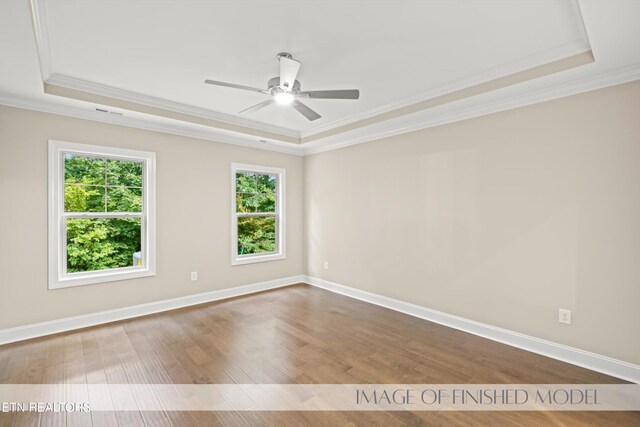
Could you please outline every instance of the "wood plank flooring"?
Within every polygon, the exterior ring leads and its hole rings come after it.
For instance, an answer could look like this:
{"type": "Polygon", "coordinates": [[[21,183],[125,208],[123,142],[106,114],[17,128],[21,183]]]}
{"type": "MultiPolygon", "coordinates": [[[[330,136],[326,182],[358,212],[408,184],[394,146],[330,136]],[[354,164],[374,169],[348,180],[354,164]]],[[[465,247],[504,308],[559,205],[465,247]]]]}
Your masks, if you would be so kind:
{"type": "MultiPolygon", "coordinates": [[[[41,338],[0,346],[0,383],[302,383],[410,383],[414,384],[445,383],[625,383],[614,378],[306,285],[301,284],[275,290],[41,338]]],[[[0,414],[0,426],[161,426],[348,425],[353,426],[450,425],[533,426],[548,425],[567,426],[580,425],[611,426],[640,425],[640,412],[263,412],[169,412],[121,412],[0,414]]]]}

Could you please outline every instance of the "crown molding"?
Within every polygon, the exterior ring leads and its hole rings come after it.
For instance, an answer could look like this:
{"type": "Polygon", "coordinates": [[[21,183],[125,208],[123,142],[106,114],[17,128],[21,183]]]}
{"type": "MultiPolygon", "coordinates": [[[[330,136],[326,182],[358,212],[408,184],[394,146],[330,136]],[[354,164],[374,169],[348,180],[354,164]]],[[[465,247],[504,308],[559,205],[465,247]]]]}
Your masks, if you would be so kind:
{"type": "Polygon", "coordinates": [[[46,2],[43,0],[30,0],[31,14],[35,37],[42,80],[44,82],[51,76],[53,68],[53,63],[51,47],[47,22],[46,2]]]}
{"type": "Polygon", "coordinates": [[[300,132],[300,136],[303,140],[325,132],[413,105],[465,89],[535,68],[590,51],[590,44],[584,39],[578,39],[573,41],[542,52],[526,56],[510,62],[478,72],[466,77],[437,87],[367,111],[356,114],[300,132]]]}
{"type": "Polygon", "coordinates": [[[130,102],[179,113],[221,122],[235,126],[239,126],[283,136],[299,140],[299,132],[283,127],[263,123],[181,103],[106,85],[54,72],[44,83],[50,85],[57,86],[130,102]]]}
{"type": "Polygon", "coordinates": [[[264,143],[260,142],[253,136],[227,131],[220,129],[176,121],[162,122],[133,117],[107,114],[84,108],[56,103],[43,99],[29,98],[12,94],[0,94],[0,105],[54,114],[105,123],[189,137],[203,140],[241,146],[264,150],[296,155],[303,155],[300,145],[283,142],[271,141],[264,143]]]}
{"type": "Polygon", "coordinates": [[[259,122],[252,120],[210,110],[117,88],[53,72],[53,51],[48,28],[46,0],[30,0],[31,13],[41,73],[43,84],[50,84],[100,95],[171,111],[217,121],[236,126],[246,127],[254,130],[261,131],[292,138],[298,143],[300,138],[300,132],[288,128],[259,122]]]}
{"type": "Polygon", "coordinates": [[[579,38],[571,42],[486,70],[474,74],[470,76],[395,102],[300,132],[287,128],[263,123],[178,102],[142,94],[54,72],[52,66],[53,54],[47,27],[46,0],[30,0],[39,57],[44,83],[79,91],[161,109],[172,112],[218,121],[225,124],[244,127],[253,130],[267,132],[274,135],[263,135],[272,139],[280,135],[288,138],[287,142],[304,143],[304,138],[311,138],[325,132],[378,116],[440,96],[472,86],[480,84],[572,56],[589,51],[590,47],[579,4],[576,0],[572,2],[577,20],[581,23],[582,33],[579,38]]]}
{"type": "Polygon", "coordinates": [[[473,105],[466,99],[452,105],[443,105],[441,109],[426,110],[406,116],[318,140],[302,145],[273,142],[261,143],[250,137],[214,128],[193,125],[176,121],[161,123],[146,119],[112,115],[96,112],[91,110],[38,99],[28,98],[10,94],[0,94],[0,105],[43,112],[95,121],[195,138],[204,140],[230,144],[302,156],[320,153],[372,141],[481,116],[599,89],[640,79],[640,64],[632,67],[582,79],[571,83],[558,84],[551,87],[519,94],[505,99],[494,100],[473,105]]]}
{"type": "Polygon", "coordinates": [[[304,155],[308,155],[320,153],[424,129],[503,111],[521,107],[599,89],[640,79],[640,64],[631,67],[581,79],[571,82],[558,84],[542,89],[525,92],[509,97],[478,103],[477,99],[469,98],[443,105],[433,109],[427,109],[408,115],[352,130],[303,144],[304,155]]]}
{"type": "Polygon", "coordinates": [[[544,51],[539,52],[478,72],[466,77],[390,103],[328,123],[323,124],[300,132],[301,143],[305,143],[304,138],[309,138],[325,132],[403,108],[467,88],[535,68],[541,65],[552,63],[573,56],[591,51],[591,46],[583,16],[578,0],[573,0],[571,3],[575,17],[579,23],[580,35],[578,39],[569,42],[544,51]]]}
{"type": "Polygon", "coordinates": [[[590,46],[585,40],[579,39],[552,49],[522,58],[472,75],[419,94],[412,96],[357,114],[301,132],[279,126],[267,124],[178,102],[155,97],[62,74],[49,72],[50,77],[43,82],[47,84],[144,105],[165,110],[218,121],[236,126],[240,126],[297,139],[298,140],[315,136],[324,132],[374,117],[438,97],[505,77],[540,66],[590,51],[590,46]]]}
{"type": "Polygon", "coordinates": [[[314,154],[493,113],[639,79],[640,73],[637,66],[529,92],[524,91],[510,97],[497,100],[481,101],[481,95],[462,99],[392,118],[341,131],[338,128],[378,116],[466,88],[504,77],[590,50],[590,43],[578,1],[573,1],[575,15],[584,29],[577,40],[483,71],[423,93],[301,132],[142,94],[53,72],[53,56],[47,24],[46,0],[30,0],[39,61],[44,84],[137,104],[208,120],[270,134],[264,138],[268,142],[258,142],[259,134],[242,133],[242,129],[225,129],[186,120],[155,120],[151,118],[108,115],[94,112],[79,106],[62,105],[46,99],[37,99],[0,94],[0,104],[97,121],[226,143],[298,155],[314,154]],[[319,135],[326,132],[327,136],[319,135]]]}

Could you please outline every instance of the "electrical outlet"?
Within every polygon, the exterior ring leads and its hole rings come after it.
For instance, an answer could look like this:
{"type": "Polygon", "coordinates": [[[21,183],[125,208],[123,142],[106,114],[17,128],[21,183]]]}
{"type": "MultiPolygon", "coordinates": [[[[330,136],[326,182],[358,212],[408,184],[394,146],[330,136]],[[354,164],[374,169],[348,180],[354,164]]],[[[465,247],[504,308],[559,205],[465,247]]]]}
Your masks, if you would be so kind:
{"type": "Polygon", "coordinates": [[[323,266],[324,270],[328,270],[329,268],[329,263],[328,261],[324,261],[324,265],[323,266]]]}
{"type": "Polygon", "coordinates": [[[559,309],[559,317],[558,321],[561,323],[567,324],[571,324],[571,311],[566,309],[559,309]]]}
{"type": "Polygon", "coordinates": [[[197,271],[193,271],[192,273],[191,271],[191,281],[197,281],[198,279],[198,275],[197,271]]]}

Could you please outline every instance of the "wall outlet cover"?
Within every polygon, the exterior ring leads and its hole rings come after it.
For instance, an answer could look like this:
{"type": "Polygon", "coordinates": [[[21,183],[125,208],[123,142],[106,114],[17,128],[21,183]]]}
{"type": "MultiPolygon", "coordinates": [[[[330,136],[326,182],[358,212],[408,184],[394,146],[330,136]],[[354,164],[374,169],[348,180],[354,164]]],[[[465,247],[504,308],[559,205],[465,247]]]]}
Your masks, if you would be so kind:
{"type": "Polygon", "coordinates": [[[566,309],[559,309],[559,316],[558,321],[561,323],[567,324],[571,324],[571,311],[566,309]]]}

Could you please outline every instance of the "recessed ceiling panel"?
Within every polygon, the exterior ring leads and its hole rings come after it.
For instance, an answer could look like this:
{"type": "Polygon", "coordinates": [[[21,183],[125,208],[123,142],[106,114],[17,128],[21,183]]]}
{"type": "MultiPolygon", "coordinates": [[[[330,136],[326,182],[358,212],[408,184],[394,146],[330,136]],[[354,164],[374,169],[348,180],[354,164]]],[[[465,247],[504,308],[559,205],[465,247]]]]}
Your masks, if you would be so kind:
{"type": "Polygon", "coordinates": [[[205,1],[46,1],[46,16],[52,60],[52,72],[205,109],[232,115],[267,98],[262,94],[202,84],[204,79],[211,79],[264,88],[269,79],[278,75],[277,52],[286,51],[303,63],[298,78],[304,90],[359,88],[361,100],[307,100],[307,104],[323,116],[311,123],[293,109],[276,105],[240,117],[299,131],[307,131],[317,126],[370,112],[431,92],[445,90],[474,77],[485,79],[500,77],[511,63],[535,65],[588,50],[588,45],[577,5],[571,1],[376,1],[287,1],[281,2],[205,1]]]}

